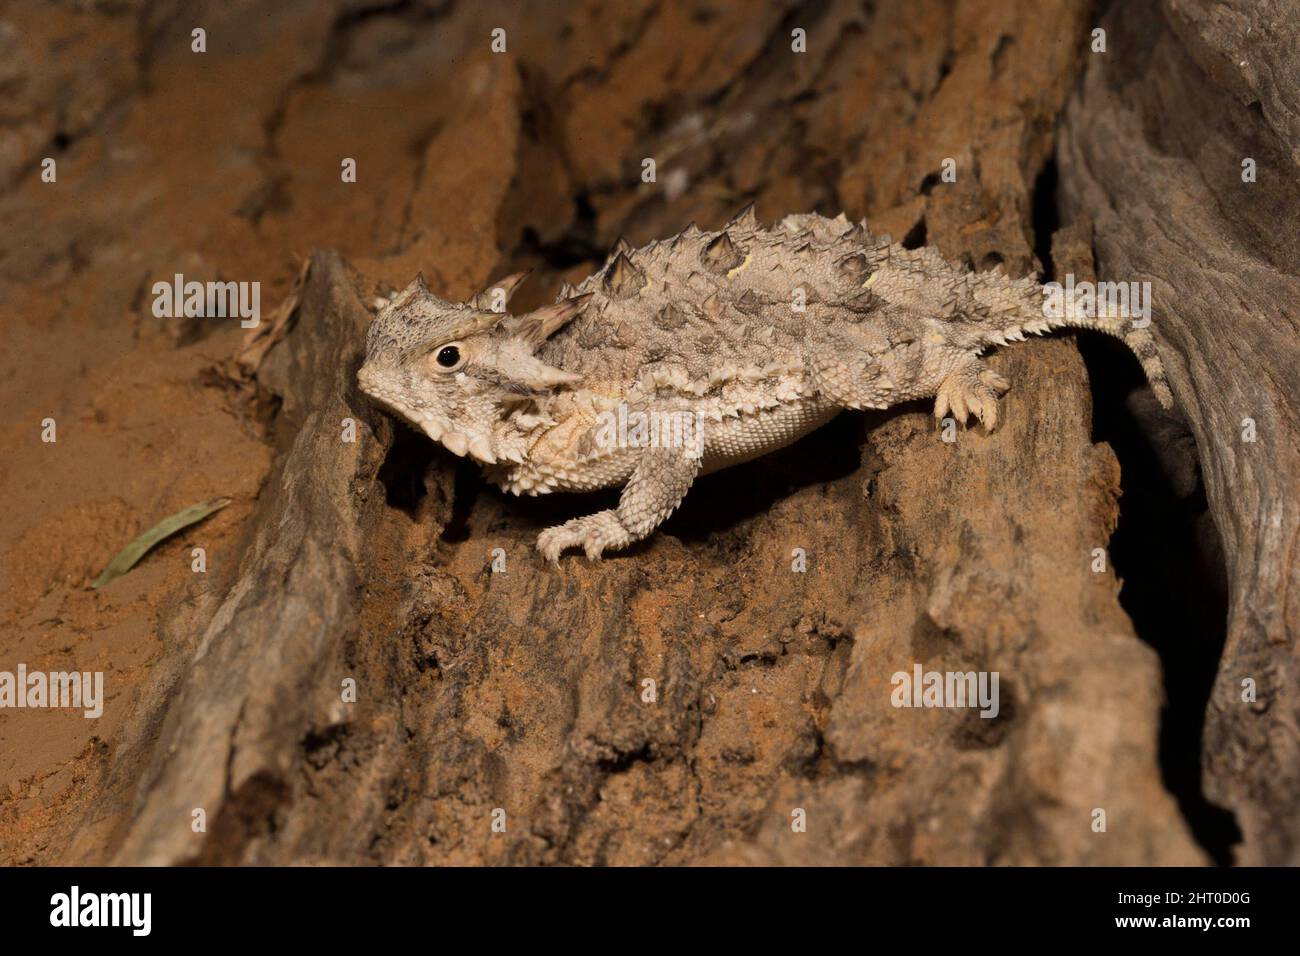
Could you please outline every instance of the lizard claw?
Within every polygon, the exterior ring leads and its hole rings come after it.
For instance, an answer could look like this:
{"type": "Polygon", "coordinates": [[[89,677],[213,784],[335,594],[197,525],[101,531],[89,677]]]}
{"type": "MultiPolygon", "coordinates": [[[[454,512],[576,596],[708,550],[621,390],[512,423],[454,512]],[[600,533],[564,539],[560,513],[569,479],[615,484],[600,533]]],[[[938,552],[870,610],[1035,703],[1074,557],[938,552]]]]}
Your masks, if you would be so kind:
{"type": "Polygon", "coordinates": [[[537,538],[537,548],[544,558],[553,565],[559,567],[559,559],[564,550],[576,542],[572,541],[566,531],[566,526],[559,526],[545,529],[537,538]]]}
{"type": "Polygon", "coordinates": [[[955,371],[944,380],[936,394],[935,417],[941,421],[951,409],[952,416],[960,424],[965,425],[970,415],[974,414],[990,433],[998,423],[998,398],[1011,387],[1004,378],[989,368],[978,365],[969,365],[955,371]]]}
{"type": "Polygon", "coordinates": [[[622,525],[613,511],[606,511],[568,521],[564,524],[544,530],[538,537],[537,547],[545,559],[558,566],[560,555],[568,548],[581,547],[590,561],[600,560],[605,550],[624,547],[633,540],[622,525]]]}
{"type": "Polygon", "coordinates": [[[980,381],[994,390],[999,395],[1005,394],[1010,388],[1010,384],[1006,379],[990,368],[984,368],[979,373],[978,377],[980,381]]]}

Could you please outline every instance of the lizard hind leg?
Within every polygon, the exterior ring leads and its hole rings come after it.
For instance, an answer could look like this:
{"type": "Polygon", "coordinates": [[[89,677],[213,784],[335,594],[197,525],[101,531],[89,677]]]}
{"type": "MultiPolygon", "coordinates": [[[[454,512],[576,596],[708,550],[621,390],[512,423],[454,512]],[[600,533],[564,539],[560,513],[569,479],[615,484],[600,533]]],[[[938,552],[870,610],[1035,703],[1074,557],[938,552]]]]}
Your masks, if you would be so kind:
{"type": "Polygon", "coordinates": [[[856,357],[832,353],[807,362],[809,377],[819,394],[842,408],[855,409],[885,409],[900,398],[898,386],[882,366],[877,357],[868,355],[856,357]]]}
{"type": "Polygon", "coordinates": [[[562,552],[571,547],[581,547],[591,561],[599,559],[604,551],[621,549],[650,535],[681,503],[699,471],[701,463],[699,457],[690,457],[682,448],[651,448],[643,452],[632,476],[624,487],[617,507],[575,519],[543,531],[537,541],[537,548],[548,561],[557,565],[562,552]]]}
{"type": "Polygon", "coordinates": [[[942,379],[936,392],[934,414],[938,421],[950,414],[960,424],[965,425],[970,415],[975,415],[989,432],[993,431],[998,421],[998,398],[1011,387],[1004,378],[977,358],[972,356],[965,358],[942,379]]]}

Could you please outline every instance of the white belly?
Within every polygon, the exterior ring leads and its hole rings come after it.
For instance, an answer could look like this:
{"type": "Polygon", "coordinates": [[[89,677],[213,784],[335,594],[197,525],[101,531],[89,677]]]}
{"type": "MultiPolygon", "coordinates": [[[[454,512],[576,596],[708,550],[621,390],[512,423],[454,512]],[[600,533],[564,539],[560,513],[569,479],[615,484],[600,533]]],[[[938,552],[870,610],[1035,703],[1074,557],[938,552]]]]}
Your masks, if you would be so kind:
{"type": "Polygon", "coordinates": [[[840,407],[815,398],[734,419],[705,423],[705,446],[701,473],[709,473],[748,461],[787,446],[826,423],[838,414],[840,407]]]}
{"type": "MultiPolygon", "coordinates": [[[[705,420],[701,473],[706,474],[754,459],[787,446],[829,421],[841,410],[839,406],[814,398],[717,422],[705,420]]],[[[629,479],[644,450],[638,446],[619,449],[566,467],[535,459],[522,465],[491,469],[490,477],[505,490],[532,495],[554,491],[588,491],[621,486],[629,479]]]]}

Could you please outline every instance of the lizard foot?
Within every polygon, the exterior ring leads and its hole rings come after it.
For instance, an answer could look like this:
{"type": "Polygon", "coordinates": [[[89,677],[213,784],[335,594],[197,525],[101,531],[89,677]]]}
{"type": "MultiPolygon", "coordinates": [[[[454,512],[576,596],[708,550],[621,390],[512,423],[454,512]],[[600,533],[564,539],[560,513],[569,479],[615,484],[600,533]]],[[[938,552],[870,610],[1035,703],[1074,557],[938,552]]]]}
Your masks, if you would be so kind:
{"type": "Polygon", "coordinates": [[[559,556],[569,547],[581,547],[592,561],[598,560],[604,551],[623,548],[646,537],[681,503],[700,467],[699,458],[685,458],[678,449],[655,449],[645,450],[623,490],[618,507],[576,519],[546,530],[538,537],[537,548],[548,561],[558,565],[559,556]]]}
{"type": "Polygon", "coordinates": [[[599,560],[604,551],[625,547],[633,540],[612,509],[569,521],[564,524],[546,529],[538,536],[537,547],[546,560],[558,565],[560,555],[568,548],[581,547],[590,560],[599,560]]]}
{"type": "Polygon", "coordinates": [[[975,415],[990,433],[995,428],[998,420],[998,398],[1008,390],[1010,385],[1004,378],[983,364],[976,362],[961,367],[951,373],[939,387],[936,397],[934,413],[936,419],[941,420],[950,412],[957,422],[964,425],[971,414],[975,415]]]}

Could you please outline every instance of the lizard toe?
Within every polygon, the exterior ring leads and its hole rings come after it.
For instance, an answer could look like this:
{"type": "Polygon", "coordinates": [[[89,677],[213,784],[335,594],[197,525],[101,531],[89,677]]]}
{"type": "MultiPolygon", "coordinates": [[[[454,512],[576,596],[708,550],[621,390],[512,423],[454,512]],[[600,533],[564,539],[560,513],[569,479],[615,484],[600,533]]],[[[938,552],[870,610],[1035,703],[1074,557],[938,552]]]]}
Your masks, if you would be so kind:
{"type": "Polygon", "coordinates": [[[569,528],[569,523],[549,528],[540,533],[537,540],[537,549],[550,564],[558,565],[560,556],[566,549],[579,543],[569,528]]]}
{"type": "Polygon", "coordinates": [[[1006,379],[990,368],[983,368],[978,377],[981,382],[996,392],[999,396],[1006,393],[1010,388],[1010,384],[1006,379]]]}
{"type": "Polygon", "coordinates": [[[972,364],[960,368],[945,378],[936,394],[935,417],[941,419],[948,410],[959,424],[965,425],[971,416],[976,417],[990,433],[996,427],[998,420],[998,402],[1000,395],[1009,389],[1009,383],[994,371],[980,364],[972,364]]]}
{"type": "Polygon", "coordinates": [[[934,416],[936,420],[941,422],[949,413],[951,409],[950,390],[948,383],[944,382],[940,387],[936,395],[935,401],[934,416]]]}

